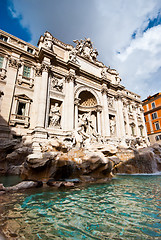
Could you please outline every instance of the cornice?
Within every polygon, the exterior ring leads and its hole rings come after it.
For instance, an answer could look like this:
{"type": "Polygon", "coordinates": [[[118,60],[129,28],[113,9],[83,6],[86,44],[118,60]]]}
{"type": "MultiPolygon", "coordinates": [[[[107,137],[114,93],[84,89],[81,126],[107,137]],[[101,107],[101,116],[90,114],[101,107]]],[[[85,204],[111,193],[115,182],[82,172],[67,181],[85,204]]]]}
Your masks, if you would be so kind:
{"type": "Polygon", "coordinates": [[[42,61],[44,57],[46,57],[50,59],[54,59],[55,60],[57,55],[58,54],[56,54],[52,51],[46,49],[42,47],[39,52],[38,54],[38,58],[40,62],[42,61]]]}
{"type": "Polygon", "coordinates": [[[144,112],[144,115],[146,115],[157,111],[161,109],[161,106],[159,106],[155,108],[148,111],[144,112]]]}
{"type": "Polygon", "coordinates": [[[35,60],[35,62],[37,57],[36,54],[32,54],[18,47],[7,42],[5,42],[1,40],[0,41],[0,45],[4,46],[8,49],[9,49],[10,52],[15,52],[20,55],[24,55],[29,57],[35,60]]]}
{"type": "Polygon", "coordinates": [[[80,69],[80,65],[75,62],[71,61],[68,61],[67,64],[68,69],[72,69],[71,68],[75,70],[79,70],[80,69]]]}

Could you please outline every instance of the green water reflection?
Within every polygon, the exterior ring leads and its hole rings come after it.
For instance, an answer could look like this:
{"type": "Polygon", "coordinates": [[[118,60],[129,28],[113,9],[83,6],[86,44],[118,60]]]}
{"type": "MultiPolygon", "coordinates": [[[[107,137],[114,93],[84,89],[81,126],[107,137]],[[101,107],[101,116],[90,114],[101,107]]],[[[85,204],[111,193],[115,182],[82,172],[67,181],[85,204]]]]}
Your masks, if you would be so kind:
{"type": "Polygon", "coordinates": [[[161,239],[161,176],[129,176],[119,176],[108,184],[92,185],[84,187],[80,187],[66,191],[54,191],[52,188],[48,189],[43,189],[31,190],[26,193],[17,193],[13,195],[10,203],[3,203],[6,218],[4,219],[7,223],[7,218],[17,223],[19,225],[14,239],[41,239],[45,240],[50,239],[133,239],[161,239]]]}
{"type": "Polygon", "coordinates": [[[15,185],[22,181],[20,177],[18,176],[6,176],[8,177],[4,176],[0,176],[0,183],[4,183],[2,184],[6,187],[15,185]]]}

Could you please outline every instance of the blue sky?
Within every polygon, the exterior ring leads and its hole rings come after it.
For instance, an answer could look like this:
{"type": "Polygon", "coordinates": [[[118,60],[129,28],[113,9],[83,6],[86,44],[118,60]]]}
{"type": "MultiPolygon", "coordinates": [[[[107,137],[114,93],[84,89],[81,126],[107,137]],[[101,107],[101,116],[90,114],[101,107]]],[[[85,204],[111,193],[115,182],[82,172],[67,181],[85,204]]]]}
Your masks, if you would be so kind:
{"type": "Polygon", "coordinates": [[[55,37],[66,43],[73,44],[73,39],[84,39],[84,37],[90,37],[99,53],[98,59],[104,62],[104,64],[118,70],[122,79],[122,84],[128,89],[140,95],[142,99],[161,91],[161,0],[137,0],[133,1],[125,0],[62,0],[0,0],[0,14],[1,18],[0,25],[1,29],[30,43],[36,45],[41,34],[48,30],[55,37]]]}

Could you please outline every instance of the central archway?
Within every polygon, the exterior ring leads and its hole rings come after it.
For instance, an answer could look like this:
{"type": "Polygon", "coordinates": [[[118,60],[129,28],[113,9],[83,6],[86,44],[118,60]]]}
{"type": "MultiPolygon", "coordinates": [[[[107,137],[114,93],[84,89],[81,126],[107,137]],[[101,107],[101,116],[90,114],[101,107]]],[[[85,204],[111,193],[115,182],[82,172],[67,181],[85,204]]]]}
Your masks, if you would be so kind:
{"type": "Polygon", "coordinates": [[[82,122],[86,123],[86,126],[84,130],[87,135],[96,135],[101,132],[100,127],[100,111],[98,111],[98,106],[99,106],[98,102],[98,98],[97,94],[89,89],[88,89],[83,88],[79,90],[76,95],[77,96],[76,100],[75,109],[75,126],[76,130],[79,124],[80,126],[80,122],[82,122]]]}

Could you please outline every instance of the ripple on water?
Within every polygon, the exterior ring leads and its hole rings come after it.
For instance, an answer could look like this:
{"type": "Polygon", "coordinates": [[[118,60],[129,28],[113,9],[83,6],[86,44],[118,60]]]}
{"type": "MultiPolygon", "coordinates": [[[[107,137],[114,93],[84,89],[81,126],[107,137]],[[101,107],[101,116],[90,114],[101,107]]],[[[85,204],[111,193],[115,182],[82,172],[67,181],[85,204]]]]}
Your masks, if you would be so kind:
{"type": "MultiPolygon", "coordinates": [[[[160,205],[161,193],[161,176],[130,176],[120,176],[107,184],[94,185],[83,187],[80,189],[74,189],[66,191],[55,191],[51,188],[47,190],[38,189],[19,194],[13,194],[9,202],[2,204],[4,208],[3,215],[5,218],[5,226],[3,225],[4,232],[8,230],[8,234],[17,234],[15,239],[42,239],[44,240],[49,239],[127,239],[161,239],[161,225],[160,221],[161,211],[160,205]],[[8,229],[12,225],[12,232],[8,229]]],[[[0,224],[2,227],[2,221],[0,224]]]]}

